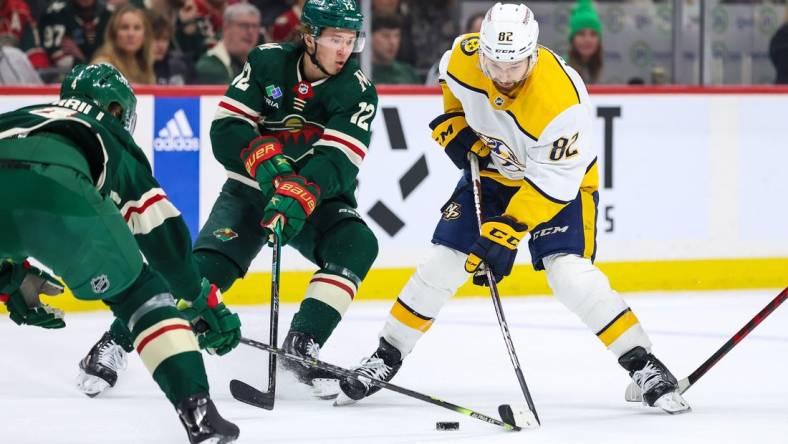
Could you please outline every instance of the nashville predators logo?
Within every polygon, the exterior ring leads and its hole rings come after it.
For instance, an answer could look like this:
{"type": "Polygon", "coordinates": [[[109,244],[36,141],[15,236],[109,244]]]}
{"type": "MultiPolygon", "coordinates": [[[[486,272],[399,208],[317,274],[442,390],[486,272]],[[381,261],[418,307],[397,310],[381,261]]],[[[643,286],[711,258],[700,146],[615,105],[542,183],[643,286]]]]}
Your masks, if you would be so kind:
{"type": "Polygon", "coordinates": [[[469,56],[475,53],[479,48],[479,38],[475,36],[464,39],[460,44],[460,47],[463,53],[469,56]]]}
{"type": "Polygon", "coordinates": [[[230,228],[222,228],[216,230],[212,233],[216,238],[224,242],[226,242],[238,237],[238,234],[230,228]]]}
{"type": "Polygon", "coordinates": [[[491,154],[495,159],[495,165],[504,173],[509,173],[516,174],[521,173],[525,170],[525,166],[524,162],[517,158],[512,148],[508,147],[503,141],[480,134],[479,136],[487,145],[491,149],[491,154]]]}
{"type": "Polygon", "coordinates": [[[447,221],[456,220],[461,216],[461,205],[455,202],[451,202],[445,206],[442,212],[442,218],[447,221]]]}

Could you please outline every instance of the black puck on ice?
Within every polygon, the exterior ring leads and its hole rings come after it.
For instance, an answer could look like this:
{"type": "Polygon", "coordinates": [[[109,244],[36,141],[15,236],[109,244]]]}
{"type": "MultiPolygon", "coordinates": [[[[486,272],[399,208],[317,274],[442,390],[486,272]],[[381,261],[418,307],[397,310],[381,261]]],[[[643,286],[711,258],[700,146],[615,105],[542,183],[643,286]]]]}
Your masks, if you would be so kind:
{"type": "Polygon", "coordinates": [[[459,422],[436,422],[436,430],[442,431],[449,430],[459,430],[459,422]]]}

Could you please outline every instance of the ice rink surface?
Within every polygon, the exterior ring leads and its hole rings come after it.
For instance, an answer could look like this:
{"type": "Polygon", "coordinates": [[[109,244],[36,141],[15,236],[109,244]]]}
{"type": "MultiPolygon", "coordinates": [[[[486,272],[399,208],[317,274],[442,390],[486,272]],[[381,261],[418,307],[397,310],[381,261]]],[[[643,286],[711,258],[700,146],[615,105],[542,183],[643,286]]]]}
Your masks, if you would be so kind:
{"type": "MultiPolygon", "coordinates": [[[[622,400],[628,377],[592,333],[552,297],[505,298],[503,302],[517,351],[543,425],[538,431],[508,432],[486,423],[385,390],[354,406],[333,407],[330,401],[316,400],[281,372],[275,409],[267,412],[234,401],[228,391],[228,381],[234,377],[265,388],[267,354],[242,346],[224,358],[206,357],[213,397],[223,415],[241,427],[240,443],[542,443],[788,443],[788,305],[779,308],[684,395],[694,409],[688,414],[673,416],[622,400]],[[460,421],[460,431],[435,431],[435,421],[460,421]]],[[[2,370],[0,381],[0,443],[185,443],[187,438],[171,406],[159,391],[135,354],[113,391],[93,400],[77,392],[74,385],[78,362],[110,323],[109,313],[68,314],[66,330],[54,331],[15,326],[5,315],[0,319],[2,370]]],[[[430,332],[422,339],[393,382],[400,385],[494,416],[500,403],[524,403],[501,336],[492,304],[488,299],[458,299],[446,306],[430,332]]],[[[680,378],[687,376],[780,291],[772,290],[624,295],[652,338],[655,354],[680,378]]],[[[320,356],[322,360],[348,367],[372,351],[391,302],[355,302],[320,356]]],[[[267,340],[268,306],[240,308],[245,336],[267,340]]],[[[284,305],[280,317],[280,337],[284,336],[296,305],[284,305]]]]}

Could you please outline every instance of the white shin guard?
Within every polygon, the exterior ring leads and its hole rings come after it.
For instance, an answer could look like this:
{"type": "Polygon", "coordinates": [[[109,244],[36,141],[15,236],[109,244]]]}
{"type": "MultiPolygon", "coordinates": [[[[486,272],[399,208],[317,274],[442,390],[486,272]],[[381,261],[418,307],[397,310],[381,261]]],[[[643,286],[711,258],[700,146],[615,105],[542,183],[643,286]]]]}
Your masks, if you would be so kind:
{"type": "Polygon", "coordinates": [[[649,351],[651,347],[651,342],[639,322],[620,295],[611,288],[608,278],[588,259],[572,254],[556,254],[543,259],[549,283],[557,299],[573,312],[598,336],[605,346],[613,352],[617,358],[636,346],[641,346],[649,351]]]}
{"type": "Polygon", "coordinates": [[[418,340],[430,326],[446,302],[469,277],[463,268],[467,255],[442,245],[434,245],[424,263],[420,264],[400,293],[388,317],[380,336],[400,350],[403,358],[410,353],[418,340]]]}

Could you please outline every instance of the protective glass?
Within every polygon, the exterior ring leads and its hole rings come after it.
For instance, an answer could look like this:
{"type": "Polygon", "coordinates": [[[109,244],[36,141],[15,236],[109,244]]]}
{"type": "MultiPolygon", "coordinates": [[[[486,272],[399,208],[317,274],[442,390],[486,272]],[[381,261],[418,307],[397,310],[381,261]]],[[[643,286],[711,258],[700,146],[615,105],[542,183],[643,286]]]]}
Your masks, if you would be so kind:
{"type": "Polygon", "coordinates": [[[131,114],[127,117],[123,123],[124,128],[129,132],[129,134],[133,135],[136,125],[137,120],[137,116],[136,112],[131,114]]]}
{"type": "Polygon", "coordinates": [[[356,53],[361,52],[365,46],[366,37],[364,32],[360,32],[355,36],[348,38],[336,35],[327,36],[322,35],[316,39],[317,44],[334,50],[347,49],[351,49],[351,52],[356,53]]]}

